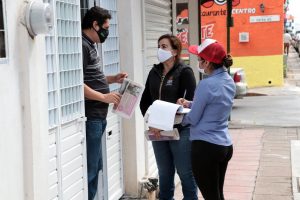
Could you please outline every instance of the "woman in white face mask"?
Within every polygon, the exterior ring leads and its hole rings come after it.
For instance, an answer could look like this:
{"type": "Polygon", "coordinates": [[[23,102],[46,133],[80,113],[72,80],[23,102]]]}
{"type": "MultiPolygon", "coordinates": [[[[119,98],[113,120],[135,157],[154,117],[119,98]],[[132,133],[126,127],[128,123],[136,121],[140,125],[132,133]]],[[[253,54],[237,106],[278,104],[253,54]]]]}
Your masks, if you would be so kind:
{"type": "MultiPolygon", "coordinates": [[[[177,99],[185,96],[186,99],[192,100],[196,84],[195,78],[192,69],[184,64],[180,59],[181,50],[182,48],[180,40],[175,36],[167,34],[162,36],[158,40],[158,44],[157,57],[159,61],[159,64],[154,65],[149,73],[146,84],[140,104],[140,108],[143,115],[145,114],[148,108],[154,101],[158,99],[176,104],[177,99]]],[[[171,200],[174,199],[174,189],[175,191],[174,180],[175,170],[176,170],[181,180],[184,199],[197,200],[197,187],[192,173],[191,162],[191,143],[189,139],[189,127],[178,125],[173,126],[178,129],[180,134],[180,140],[164,141],[153,141],[152,143],[153,147],[159,174],[159,199],[171,200]]],[[[150,127],[151,131],[156,133],[158,139],[160,136],[159,130],[150,127]]]]}
{"type": "Polygon", "coordinates": [[[157,56],[159,62],[163,64],[164,68],[163,71],[163,75],[166,75],[168,72],[174,65],[176,59],[177,53],[178,50],[172,48],[172,46],[170,43],[169,39],[165,38],[164,38],[160,40],[158,45],[157,56]]]}

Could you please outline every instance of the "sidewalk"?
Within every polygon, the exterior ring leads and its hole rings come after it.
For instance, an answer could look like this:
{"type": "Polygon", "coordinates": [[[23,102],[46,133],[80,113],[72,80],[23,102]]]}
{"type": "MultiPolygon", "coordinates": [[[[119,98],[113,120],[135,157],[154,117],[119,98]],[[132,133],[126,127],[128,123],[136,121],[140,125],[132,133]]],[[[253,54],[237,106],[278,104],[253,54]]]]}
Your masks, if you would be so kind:
{"type": "MultiPolygon", "coordinates": [[[[300,139],[300,129],[294,128],[263,128],[255,129],[249,128],[247,129],[231,129],[230,132],[232,136],[234,145],[234,152],[233,157],[229,164],[226,176],[224,191],[226,200],[293,200],[292,191],[291,169],[290,154],[290,140],[300,139]]],[[[180,184],[176,188],[175,200],[184,198],[183,197],[180,184]]],[[[202,196],[198,198],[203,200],[202,196]]]]}

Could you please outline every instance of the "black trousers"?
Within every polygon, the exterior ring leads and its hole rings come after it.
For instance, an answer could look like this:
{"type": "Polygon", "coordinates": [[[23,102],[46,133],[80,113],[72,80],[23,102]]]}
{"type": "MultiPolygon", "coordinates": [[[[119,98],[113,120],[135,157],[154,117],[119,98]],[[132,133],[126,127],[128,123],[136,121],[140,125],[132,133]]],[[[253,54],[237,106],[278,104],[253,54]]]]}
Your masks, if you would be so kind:
{"type": "Polygon", "coordinates": [[[228,163],[231,158],[233,153],[233,149],[232,145],[230,146],[223,146],[214,144],[199,140],[192,141],[192,170],[197,184],[205,200],[224,200],[224,196],[223,191],[224,181],[228,163]]]}

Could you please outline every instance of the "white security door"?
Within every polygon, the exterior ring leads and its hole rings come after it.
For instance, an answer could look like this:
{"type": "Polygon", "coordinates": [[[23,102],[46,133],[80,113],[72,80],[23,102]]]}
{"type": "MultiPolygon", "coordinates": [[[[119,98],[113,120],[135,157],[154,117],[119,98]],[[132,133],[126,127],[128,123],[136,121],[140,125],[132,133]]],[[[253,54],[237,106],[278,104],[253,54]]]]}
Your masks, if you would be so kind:
{"type": "MultiPolygon", "coordinates": [[[[110,112],[112,108],[110,106],[107,121],[107,127],[102,139],[103,168],[103,171],[100,171],[99,175],[98,188],[95,200],[117,200],[124,194],[122,148],[121,118],[117,115],[110,112]]],[[[110,21],[109,36],[103,44],[98,44],[98,51],[101,57],[103,69],[105,75],[113,75],[120,72],[119,40],[117,14],[117,0],[81,0],[82,17],[89,7],[90,8],[95,5],[100,6],[108,10],[113,18],[110,21]]],[[[110,91],[117,91],[119,88],[119,84],[110,84],[110,91]]]]}
{"type": "Polygon", "coordinates": [[[80,8],[79,0],[44,0],[52,6],[54,14],[54,28],[51,34],[46,37],[46,58],[47,62],[48,94],[49,132],[49,173],[48,177],[49,189],[49,194],[47,199],[72,200],[78,199],[79,200],[87,199],[86,153],[85,138],[84,96],[83,95],[83,83],[81,35],[80,8]]]}
{"type": "MultiPolygon", "coordinates": [[[[107,126],[103,140],[102,151],[103,149],[103,166],[104,200],[118,200],[124,193],[123,169],[122,148],[122,142],[121,117],[111,112],[109,112],[107,119],[107,126]]],[[[113,18],[110,21],[109,36],[106,41],[102,45],[102,52],[103,70],[106,75],[113,75],[120,72],[120,63],[119,40],[118,30],[117,9],[117,4],[118,0],[100,0],[100,6],[108,10],[113,18]]],[[[119,89],[119,84],[113,84],[109,86],[111,91],[119,89]]]]}
{"type": "MultiPolygon", "coordinates": [[[[172,33],[171,28],[172,30],[172,16],[171,18],[172,13],[171,0],[143,0],[144,16],[144,23],[145,45],[145,60],[146,64],[144,76],[145,83],[149,72],[154,64],[158,63],[157,56],[157,41],[160,36],[167,33],[172,33]]],[[[157,176],[157,168],[152,146],[151,142],[146,142],[146,172],[148,176],[155,177],[157,176]]]]}

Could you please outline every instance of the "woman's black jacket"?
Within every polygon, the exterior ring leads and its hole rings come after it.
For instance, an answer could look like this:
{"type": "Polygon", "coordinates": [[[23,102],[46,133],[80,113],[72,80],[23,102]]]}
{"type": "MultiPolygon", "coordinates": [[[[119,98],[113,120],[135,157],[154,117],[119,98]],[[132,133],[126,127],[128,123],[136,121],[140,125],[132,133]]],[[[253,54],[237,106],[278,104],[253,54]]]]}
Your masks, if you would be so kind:
{"type": "Polygon", "coordinates": [[[185,99],[192,100],[193,98],[196,85],[194,74],[191,68],[181,62],[179,62],[174,64],[173,68],[163,77],[163,64],[154,65],[148,75],[144,92],[143,93],[140,104],[140,108],[143,115],[144,116],[148,108],[154,101],[159,99],[167,102],[176,103],[178,99],[183,97],[185,93],[185,99]]]}

